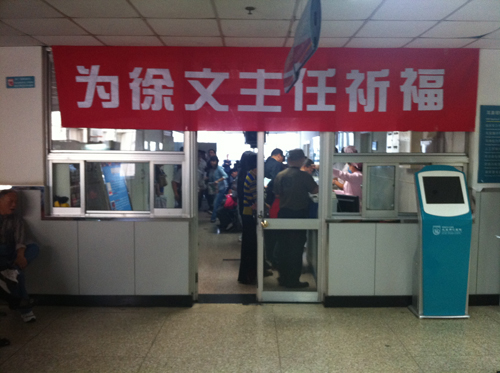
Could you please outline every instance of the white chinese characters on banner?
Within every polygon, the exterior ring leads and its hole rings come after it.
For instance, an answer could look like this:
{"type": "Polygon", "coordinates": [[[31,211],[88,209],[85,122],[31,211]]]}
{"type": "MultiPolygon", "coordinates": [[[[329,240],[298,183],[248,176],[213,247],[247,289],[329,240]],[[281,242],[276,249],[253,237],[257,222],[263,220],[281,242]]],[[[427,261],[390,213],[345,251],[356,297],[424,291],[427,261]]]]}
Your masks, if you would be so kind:
{"type": "Polygon", "coordinates": [[[84,66],[77,66],[77,71],[83,76],[76,76],[76,82],[84,82],[88,84],[84,101],[77,102],[78,108],[90,108],[93,104],[95,92],[97,90],[98,95],[101,100],[108,100],[101,103],[103,108],[117,108],[119,104],[118,76],[99,76],[100,65],[92,65],[90,70],[85,68],[84,66]],[[101,84],[97,83],[110,83],[110,93],[106,92],[105,87],[101,84]]]}
{"type": "Polygon", "coordinates": [[[228,105],[221,105],[213,96],[213,94],[222,83],[224,80],[229,78],[229,73],[218,73],[212,72],[210,68],[204,68],[202,72],[185,71],[185,78],[194,78],[199,79],[203,78],[213,79],[213,80],[206,89],[199,80],[187,80],[201,96],[196,100],[194,104],[185,104],[186,110],[191,111],[199,110],[207,102],[215,111],[228,111],[229,109],[228,105]]]}
{"type": "MultiPolygon", "coordinates": [[[[159,69],[136,67],[128,75],[131,80],[129,84],[132,98],[132,110],[162,110],[173,111],[174,82],[168,69],[159,69]]],[[[417,69],[407,68],[400,73],[400,77],[406,79],[400,87],[403,97],[403,111],[412,111],[412,103],[417,104],[417,111],[443,110],[443,92],[445,69],[417,69]]],[[[349,112],[358,112],[358,105],[363,107],[364,112],[387,112],[387,93],[391,82],[382,79],[390,76],[389,68],[378,71],[361,72],[357,70],[351,70],[345,77],[353,82],[344,90],[349,96],[349,112]]],[[[100,65],[92,65],[90,69],[80,66],[76,66],[80,75],[76,76],[76,82],[87,83],[84,101],[77,101],[78,108],[89,108],[93,106],[96,90],[103,108],[116,108],[120,106],[118,76],[99,76],[100,65]]],[[[315,104],[306,104],[306,111],[336,111],[336,105],[327,104],[333,94],[337,94],[337,88],[328,84],[328,79],[336,76],[336,69],[318,70],[308,70],[303,68],[295,86],[294,111],[303,111],[304,81],[305,76],[317,79],[317,85],[306,86],[304,92],[315,95],[315,104]]],[[[185,111],[198,111],[206,104],[216,111],[229,111],[229,106],[216,100],[214,94],[229,76],[229,72],[212,72],[211,68],[203,68],[202,71],[185,71],[184,76],[199,95],[193,104],[184,104],[185,111]],[[201,83],[200,79],[212,79],[208,86],[201,83]]],[[[267,72],[262,68],[254,72],[239,72],[239,79],[255,79],[255,88],[240,88],[240,94],[255,96],[255,105],[238,105],[237,110],[241,112],[281,112],[283,107],[276,105],[265,105],[265,96],[281,96],[280,89],[266,89],[266,80],[275,80],[282,79],[282,73],[267,72]]]]}
{"type": "Polygon", "coordinates": [[[389,76],[389,69],[384,69],[380,71],[370,71],[367,73],[366,92],[360,88],[361,84],[365,78],[365,74],[358,71],[360,70],[353,70],[347,74],[347,79],[352,79],[353,81],[350,87],[346,88],[346,91],[349,95],[349,112],[357,112],[357,107],[358,103],[363,106],[365,112],[373,112],[375,108],[375,91],[378,87],[378,112],[386,112],[387,102],[387,89],[390,85],[390,81],[377,81],[376,78],[387,77],[389,76]]]}
{"type": "Polygon", "coordinates": [[[264,106],[264,98],[266,95],[273,96],[280,96],[280,89],[265,89],[265,83],[266,79],[282,79],[282,73],[266,73],[264,69],[257,69],[257,73],[245,72],[240,72],[239,77],[242,79],[256,79],[256,89],[241,88],[240,93],[243,95],[256,95],[256,105],[238,105],[238,111],[246,112],[248,111],[255,112],[281,112],[281,106],[264,106]]]}
{"type": "Polygon", "coordinates": [[[146,69],[145,78],[139,78],[143,68],[137,67],[128,74],[133,81],[129,85],[132,91],[132,110],[146,110],[151,109],[155,111],[161,110],[164,104],[165,109],[169,111],[174,111],[174,105],[172,104],[171,97],[167,97],[173,95],[173,89],[166,89],[162,87],[174,88],[174,83],[171,77],[169,69],[146,69]],[[141,104],[141,87],[143,88],[142,93],[145,97],[143,102],[141,104]],[[161,78],[155,78],[155,76],[161,76],[161,78]]]}
{"type": "MultiPolygon", "coordinates": [[[[334,77],[337,69],[329,69],[325,71],[308,70],[306,74],[310,77],[316,77],[318,80],[318,85],[306,87],[306,93],[316,93],[317,100],[315,105],[307,105],[307,111],[335,111],[335,105],[326,105],[326,94],[336,93],[336,87],[331,87],[327,86],[327,78],[334,77]]],[[[295,111],[303,111],[303,78],[307,69],[302,68],[298,79],[295,85],[295,111]]]]}
{"type": "Polygon", "coordinates": [[[414,69],[406,68],[405,71],[401,72],[401,77],[406,79],[405,83],[400,88],[404,95],[403,111],[411,111],[412,107],[412,101],[418,104],[418,110],[420,111],[443,110],[443,86],[445,69],[436,69],[432,70],[428,69],[419,69],[417,73],[414,69]],[[417,74],[419,78],[419,82],[418,89],[414,84],[417,78],[417,74]]]}

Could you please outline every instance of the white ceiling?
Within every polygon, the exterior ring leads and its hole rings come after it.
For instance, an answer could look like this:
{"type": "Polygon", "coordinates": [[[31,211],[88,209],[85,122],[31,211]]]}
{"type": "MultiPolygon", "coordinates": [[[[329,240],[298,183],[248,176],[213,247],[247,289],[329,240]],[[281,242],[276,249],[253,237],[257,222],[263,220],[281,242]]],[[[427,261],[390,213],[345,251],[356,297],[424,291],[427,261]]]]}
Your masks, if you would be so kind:
{"type": "MultiPolygon", "coordinates": [[[[0,0],[0,46],[59,45],[185,46],[291,47],[298,20],[307,1],[303,0],[0,0]],[[251,15],[245,8],[250,6],[255,8],[251,15]]],[[[322,23],[320,47],[393,48],[471,48],[500,49],[500,0],[322,0],[322,23]]]]}

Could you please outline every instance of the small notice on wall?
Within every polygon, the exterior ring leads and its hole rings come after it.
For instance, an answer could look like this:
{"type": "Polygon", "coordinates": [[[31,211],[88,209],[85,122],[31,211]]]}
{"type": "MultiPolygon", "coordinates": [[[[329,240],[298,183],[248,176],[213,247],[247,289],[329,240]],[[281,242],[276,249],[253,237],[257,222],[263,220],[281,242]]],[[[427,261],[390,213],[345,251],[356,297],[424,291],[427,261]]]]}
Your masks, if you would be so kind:
{"type": "Polygon", "coordinates": [[[478,178],[478,183],[500,183],[500,106],[481,106],[480,117],[479,159],[478,178]]]}
{"type": "Polygon", "coordinates": [[[35,77],[33,76],[22,76],[18,77],[6,77],[6,87],[9,88],[34,88],[35,86],[35,77]]]}

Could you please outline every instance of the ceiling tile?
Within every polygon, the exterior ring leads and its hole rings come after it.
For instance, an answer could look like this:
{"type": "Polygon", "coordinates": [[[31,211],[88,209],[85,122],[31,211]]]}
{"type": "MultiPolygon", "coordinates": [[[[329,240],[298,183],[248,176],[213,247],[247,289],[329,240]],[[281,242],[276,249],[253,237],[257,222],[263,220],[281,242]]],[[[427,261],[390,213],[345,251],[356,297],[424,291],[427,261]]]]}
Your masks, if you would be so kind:
{"type": "Polygon", "coordinates": [[[210,1],[206,0],[129,0],[143,16],[149,18],[216,18],[210,1]]]}
{"type": "Polygon", "coordinates": [[[48,5],[41,1],[37,0],[0,0],[0,18],[48,18],[63,17],[63,15],[48,5]]]}
{"type": "Polygon", "coordinates": [[[224,36],[237,37],[286,37],[287,35],[290,23],[289,21],[281,21],[259,20],[252,21],[244,20],[221,20],[221,26],[224,36]]]}
{"type": "Polygon", "coordinates": [[[245,2],[238,0],[215,0],[215,3],[218,16],[222,19],[246,19],[250,20],[267,19],[284,19],[288,20],[292,19],[295,4],[295,0],[282,0],[278,1],[260,0],[254,0],[245,2]],[[250,14],[244,7],[251,6],[255,8],[250,14]]]}
{"type": "Polygon", "coordinates": [[[52,36],[83,35],[88,33],[67,19],[55,18],[42,18],[40,19],[4,19],[3,22],[27,34],[34,35],[54,35],[52,36]]]}
{"type": "Polygon", "coordinates": [[[161,36],[162,41],[168,46],[191,46],[196,47],[200,46],[223,47],[222,38],[218,37],[183,37],[177,36],[173,37],[165,36],[161,36]]]}
{"type": "Polygon", "coordinates": [[[386,0],[373,16],[372,19],[377,20],[440,20],[447,16],[467,2],[467,0],[417,0],[386,0]]]}
{"type": "Polygon", "coordinates": [[[22,35],[23,35],[23,33],[5,24],[0,22],[0,36],[22,35]]]}
{"type": "Polygon", "coordinates": [[[491,49],[500,49],[500,39],[482,39],[470,44],[465,48],[472,48],[491,49]]]}
{"type": "Polygon", "coordinates": [[[91,36],[87,36],[83,35],[84,36],[34,36],[46,45],[50,46],[59,45],[87,46],[99,46],[104,45],[95,38],[91,36]]]}
{"type": "Polygon", "coordinates": [[[500,27],[500,22],[485,22],[463,21],[443,21],[421,36],[426,37],[449,38],[477,37],[484,35],[496,30],[500,27]]]}
{"type": "Polygon", "coordinates": [[[411,48],[459,48],[463,47],[472,42],[476,39],[466,38],[455,38],[457,39],[449,38],[419,38],[414,40],[404,47],[411,48]]]}
{"type": "Polygon", "coordinates": [[[216,20],[206,19],[148,19],[147,21],[158,35],[173,36],[220,36],[220,32],[216,20]]]}
{"type": "Polygon", "coordinates": [[[109,46],[163,46],[162,42],[155,36],[99,36],[98,39],[106,45],[109,46]]]}
{"type": "Polygon", "coordinates": [[[323,21],[321,25],[321,38],[326,37],[334,38],[339,37],[349,37],[354,35],[360,28],[363,24],[363,21],[323,21]]]}
{"type": "Polygon", "coordinates": [[[396,35],[399,37],[417,37],[437,23],[433,21],[368,21],[355,36],[360,37],[379,37],[383,38],[388,37],[392,37],[396,35]]]}
{"type": "Polygon", "coordinates": [[[78,18],[73,20],[85,29],[92,34],[99,35],[152,35],[154,34],[144,21],[142,19],[134,18],[78,18]]]}
{"type": "Polygon", "coordinates": [[[0,36],[0,47],[17,46],[31,46],[42,45],[42,43],[29,36],[0,36]]]}
{"type": "Polygon", "coordinates": [[[498,30],[496,31],[491,33],[486,36],[485,37],[485,38],[500,39],[500,30],[498,30]]]}
{"type": "Polygon", "coordinates": [[[319,43],[319,47],[322,48],[338,48],[342,47],[348,42],[349,38],[320,38],[319,43]]]}
{"type": "Polygon", "coordinates": [[[401,48],[413,39],[410,38],[352,38],[346,46],[346,47],[351,48],[401,48]]]}
{"type": "Polygon", "coordinates": [[[87,0],[83,1],[79,0],[45,0],[67,16],[72,17],[100,17],[104,18],[127,17],[137,17],[139,16],[135,10],[129,4],[126,0],[87,0]]]}
{"type": "Polygon", "coordinates": [[[446,19],[449,20],[476,21],[496,21],[500,20],[500,1],[496,0],[473,0],[455,13],[446,19]]]}
{"type": "Polygon", "coordinates": [[[226,37],[225,40],[226,46],[231,47],[282,47],[285,42],[285,38],[240,38],[226,37]]]}
{"type": "MultiPolygon", "coordinates": [[[[362,1],[356,0],[330,0],[322,2],[322,20],[361,20],[369,18],[373,12],[382,2],[382,0],[366,0],[362,1]]],[[[298,19],[301,15],[306,2],[302,1],[302,8],[299,10],[298,19]]]]}

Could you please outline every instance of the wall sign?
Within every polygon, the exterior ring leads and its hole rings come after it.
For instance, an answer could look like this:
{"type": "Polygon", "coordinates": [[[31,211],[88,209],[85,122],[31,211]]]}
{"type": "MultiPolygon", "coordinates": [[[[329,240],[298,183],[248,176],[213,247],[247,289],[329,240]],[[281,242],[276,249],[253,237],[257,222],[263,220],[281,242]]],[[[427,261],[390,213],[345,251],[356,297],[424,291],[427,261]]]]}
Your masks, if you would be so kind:
{"type": "Polygon", "coordinates": [[[500,183],[500,106],[481,106],[480,111],[480,126],[479,149],[478,183],[500,183]]]}
{"type": "Polygon", "coordinates": [[[21,76],[19,77],[6,77],[6,86],[8,89],[15,88],[34,88],[35,86],[35,77],[33,76],[21,76]]]}
{"type": "Polygon", "coordinates": [[[301,130],[322,131],[473,131],[475,122],[479,52],[475,49],[383,49],[319,48],[301,71],[299,80],[288,94],[284,94],[282,64],[288,53],[288,48],[166,47],[72,47],[54,46],[53,51],[63,127],[182,130],[291,131],[301,130]]]}

